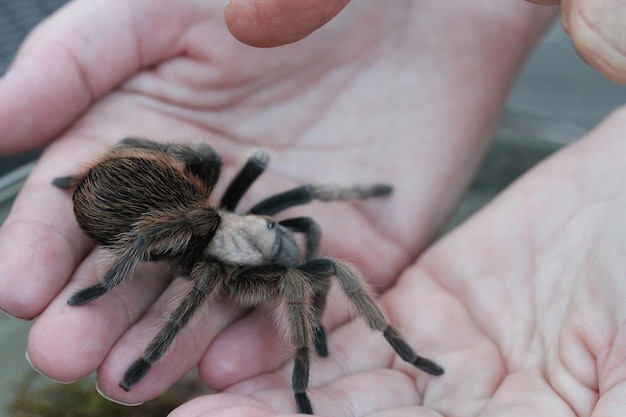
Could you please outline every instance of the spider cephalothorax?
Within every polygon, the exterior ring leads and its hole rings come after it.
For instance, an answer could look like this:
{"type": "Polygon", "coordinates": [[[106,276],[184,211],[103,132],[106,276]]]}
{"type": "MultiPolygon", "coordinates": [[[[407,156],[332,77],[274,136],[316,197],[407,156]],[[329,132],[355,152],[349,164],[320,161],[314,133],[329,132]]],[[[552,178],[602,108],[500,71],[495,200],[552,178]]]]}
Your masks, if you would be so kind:
{"type": "Polygon", "coordinates": [[[272,217],[279,211],[317,199],[325,201],[368,198],[388,195],[393,189],[388,185],[343,187],[319,185],[304,185],[270,197],[253,206],[248,213],[241,215],[234,212],[242,196],[267,166],[269,159],[265,152],[256,152],[246,162],[227,188],[218,204],[214,204],[211,193],[221,171],[220,157],[208,146],[161,144],[142,139],[130,138],[122,141],[100,160],[77,175],[54,179],[53,184],[61,188],[73,188],[74,211],[77,221],[87,235],[112,253],[114,258],[100,283],[76,292],[67,303],[73,306],[85,304],[103,295],[121,282],[139,262],[167,260],[177,275],[193,281],[193,288],[171,310],[164,325],[144,350],[143,355],[130,365],[119,385],[127,391],[147,373],[151,365],[163,355],[180,329],[184,327],[203,301],[227,295],[245,306],[254,306],[271,298],[279,299],[290,341],[295,351],[292,384],[299,412],[313,414],[306,392],[309,378],[309,351],[312,346],[320,356],[327,356],[326,338],[321,320],[332,278],[336,278],[341,287],[371,328],[381,332],[401,358],[428,373],[435,375],[443,374],[443,369],[433,362],[417,355],[388,322],[370,295],[365,291],[355,270],[343,262],[319,257],[320,228],[310,217],[299,217],[278,221],[272,217]],[[302,234],[304,243],[299,243],[294,234],[302,234]]]}

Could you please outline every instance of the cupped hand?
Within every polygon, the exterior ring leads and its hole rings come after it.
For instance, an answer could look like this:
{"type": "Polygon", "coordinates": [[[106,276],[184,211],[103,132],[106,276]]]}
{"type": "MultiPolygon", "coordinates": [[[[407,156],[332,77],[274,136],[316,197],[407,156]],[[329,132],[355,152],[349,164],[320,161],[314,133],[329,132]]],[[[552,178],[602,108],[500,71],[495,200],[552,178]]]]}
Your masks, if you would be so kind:
{"type": "Polygon", "coordinates": [[[578,53],[588,64],[611,80],[626,85],[626,31],[623,24],[626,14],[626,6],[622,0],[599,0],[591,2],[583,0],[528,0],[534,3],[546,5],[560,5],[562,9],[562,16],[561,20],[564,30],[570,34],[574,46],[578,53]]]}
{"type": "MultiPolygon", "coordinates": [[[[156,397],[201,360],[203,380],[218,388],[283,365],[289,358],[273,355],[270,348],[283,346],[277,337],[267,338],[258,332],[271,327],[264,310],[246,316],[225,300],[214,303],[180,334],[174,347],[129,394],[117,387],[124,370],[139,354],[156,329],[164,309],[177,287],[158,265],[149,265],[98,301],[82,307],[69,307],[66,300],[75,291],[100,280],[102,253],[81,233],[73,217],[70,195],[50,185],[53,177],[71,174],[127,135],[142,136],[165,141],[203,141],[212,145],[225,159],[223,178],[231,176],[235,166],[252,147],[268,148],[274,162],[242,205],[249,204],[265,196],[305,182],[361,183],[386,181],[395,184],[392,198],[355,205],[317,205],[299,210],[317,218],[326,232],[323,242],[324,253],[353,261],[378,288],[388,287],[443,224],[481,158],[514,72],[549,18],[532,5],[469,1],[457,4],[453,11],[436,1],[394,3],[394,9],[376,1],[353,4],[328,25],[300,43],[274,49],[256,49],[235,41],[225,27],[222,8],[205,1],[73,1],[34,31],[0,84],[0,151],[13,152],[48,144],[47,150],[26,183],[0,233],[0,308],[20,318],[38,317],[29,335],[28,352],[32,365],[52,379],[69,382],[97,370],[101,391],[118,402],[135,403],[156,397]],[[232,356],[211,363],[204,351],[217,335],[228,331],[250,342],[260,338],[270,345],[242,343],[231,346],[232,356]],[[252,361],[250,347],[258,348],[252,361]]],[[[348,319],[343,305],[329,309],[326,322],[330,329],[348,319]]]]}
{"type": "MultiPolygon", "coordinates": [[[[348,416],[509,417],[535,416],[556,417],[606,417],[626,414],[626,283],[624,279],[626,244],[626,182],[623,163],[626,112],[623,108],[580,142],[555,154],[519,180],[479,213],[435,244],[383,295],[382,304],[418,351],[444,365],[446,373],[438,378],[423,374],[399,360],[381,338],[357,320],[337,327],[329,336],[329,357],[314,360],[310,397],[318,415],[348,416]]],[[[288,386],[289,372],[287,367],[243,380],[216,395],[200,397],[178,408],[169,416],[218,417],[287,415],[295,412],[288,386]]],[[[223,337],[208,349],[207,362],[230,356],[226,347],[237,339],[223,337]]]]}

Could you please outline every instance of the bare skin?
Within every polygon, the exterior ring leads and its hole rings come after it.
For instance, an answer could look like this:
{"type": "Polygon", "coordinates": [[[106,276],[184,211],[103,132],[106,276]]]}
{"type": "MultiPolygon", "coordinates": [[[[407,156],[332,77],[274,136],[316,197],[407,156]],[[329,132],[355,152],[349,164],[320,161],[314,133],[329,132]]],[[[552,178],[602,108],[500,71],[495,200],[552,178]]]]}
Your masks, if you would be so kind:
{"type": "Polygon", "coordinates": [[[564,30],[570,34],[574,46],[581,57],[591,66],[613,81],[626,85],[626,30],[623,25],[626,14],[626,2],[622,0],[600,0],[591,2],[583,0],[530,0],[531,2],[544,5],[560,5],[562,9],[561,22],[564,30]]]}
{"type": "MultiPolygon", "coordinates": [[[[626,16],[626,2],[622,0],[528,0],[529,2],[547,6],[561,6],[562,11],[561,20],[563,29],[570,34],[574,46],[581,57],[591,66],[614,82],[626,84],[626,34],[623,23],[626,16]]],[[[242,41],[251,45],[263,47],[282,45],[302,39],[328,22],[348,4],[348,0],[329,0],[322,2],[306,0],[230,0],[225,10],[225,20],[233,35],[242,41]]]]}
{"type": "Polygon", "coordinates": [[[251,146],[269,147],[275,161],[264,186],[251,191],[251,201],[298,183],[332,179],[346,183],[374,178],[395,184],[394,199],[371,206],[312,206],[325,234],[323,251],[355,262],[380,291],[393,285],[383,301],[389,314],[421,352],[441,362],[447,372],[445,378],[429,379],[398,364],[382,338],[351,319],[340,296],[334,295],[324,322],[330,331],[330,359],[314,363],[311,398],[320,414],[345,415],[528,415],[620,415],[625,374],[618,357],[625,344],[619,339],[624,287],[617,278],[621,249],[618,231],[624,202],[615,197],[624,188],[617,158],[625,152],[616,132],[624,131],[624,114],[618,114],[596,133],[529,176],[478,217],[428,251],[413,267],[415,255],[425,248],[464,190],[480,159],[514,73],[549,18],[549,11],[523,3],[470,1],[444,7],[440,1],[396,2],[393,9],[379,2],[355,2],[321,31],[289,47],[267,50],[252,49],[233,41],[223,24],[221,8],[198,2],[135,1],[129,2],[74,2],[43,26],[26,42],[10,74],[0,82],[1,151],[23,150],[54,140],[26,185],[0,235],[0,307],[23,319],[39,316],[28,339],[32,364],[51,378],[69,382],[97,369],[100,389],[118,402],[137,403],[157,396],[196,363],[206,384],[230,392],[189,402],[172,415],[274,415],[294,412],[286,369],[285,344],[272,332],[267,310],[244,316],[226,302],[208,306],[206,315],[182,333],[177,346],[153,371],[153,377],[126,394],[116,386],[129,361],[136,357],[176,286],[153,268],[85,309],[70,309],[65,300],[77,289],[98,280],[95,251],[75,225],[68,196],[48,184],[53,176],[66,175],[128,134],[206,141],[217,148],[231,167],[251,146]],[[598,201],[607,201],[607,211],[581,219],[567,214],[585,212],[598,201]],[[570,259],[579,259],[587,267],[561,271],[570,259]],[[542,265],[535,262],[546,250],[555,252],[542,265]],[[329,168],[319,171],[320,160],[330,161],[329,168]]]}

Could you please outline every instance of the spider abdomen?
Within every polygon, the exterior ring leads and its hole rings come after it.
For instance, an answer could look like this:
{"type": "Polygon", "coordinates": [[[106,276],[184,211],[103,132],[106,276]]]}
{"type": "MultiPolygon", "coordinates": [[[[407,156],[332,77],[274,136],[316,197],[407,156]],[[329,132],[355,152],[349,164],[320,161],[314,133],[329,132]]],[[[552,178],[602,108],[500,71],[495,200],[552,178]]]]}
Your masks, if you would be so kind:
{"type": "Polygon", "coordinates": [[[174,208],[185,208],[208,200],[209,192],[195,176],[178,168],[175,164],[168,164],[157,159],[126,157],[107,159],[93,166],[78,180],[74,194],[74,210],[77,221],[87,235],[102,245],[111,245],[118,236],[129,231],[138,220],[147,214],[162,211],[170,211],[174,208]]]}

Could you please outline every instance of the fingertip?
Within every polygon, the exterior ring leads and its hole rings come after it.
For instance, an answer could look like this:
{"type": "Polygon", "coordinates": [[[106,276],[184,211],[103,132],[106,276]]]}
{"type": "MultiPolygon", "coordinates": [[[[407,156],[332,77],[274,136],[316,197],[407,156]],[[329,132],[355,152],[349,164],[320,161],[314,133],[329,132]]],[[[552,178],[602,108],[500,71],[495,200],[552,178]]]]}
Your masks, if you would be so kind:
{"type": "Polygon", "coordinates": [[[573,5],[564,5],[561,20],[561,24],[565,32],[571,36],[572,42],[578,54],[586,63],[611,81],[621,84],[626,84],[626,44],[621,27],[621,23],[626,16],[626,12],[617,9],[612,11],[609,7],[596,7],[591,4],[582,3],[573,5]]]}
{"type": "Polygon", "coordinates": [[[32,369],[40,375],[52,382],[62,384],[69,384],[75,382],[77,381],[75,380],[69,380],[67,381],[54,379],[47,375],[43,372],[36,366],[32,360],[28,351],[26,351],[24,355],[27,362],[32,369]]]}
{"type": "Polygon", "coordinates": [[[323,2],[306,0],[271,0],[267,1],[249,0],[230,0],[226,3],[224,14],[227,27],[235,38],[246,44],[257,47],[273,47],[293,43],[306,37],[335,17],[347,4],[349,0],[327,0],[323,2]]]}
{"type": "Polygon", "coordinates": [[[0,281],[0,306],[8,313],[18,318],[31,319],[39,315],[66,283],[72,273],[73,265],[62,260],[67,260],[70,251],[64,242],[59,242],[54,235],[44,228],[25,222],[23,223],[11,223],[4,226],[0,232],[0,263],[3,269],[3,277],[0,281]]]}

